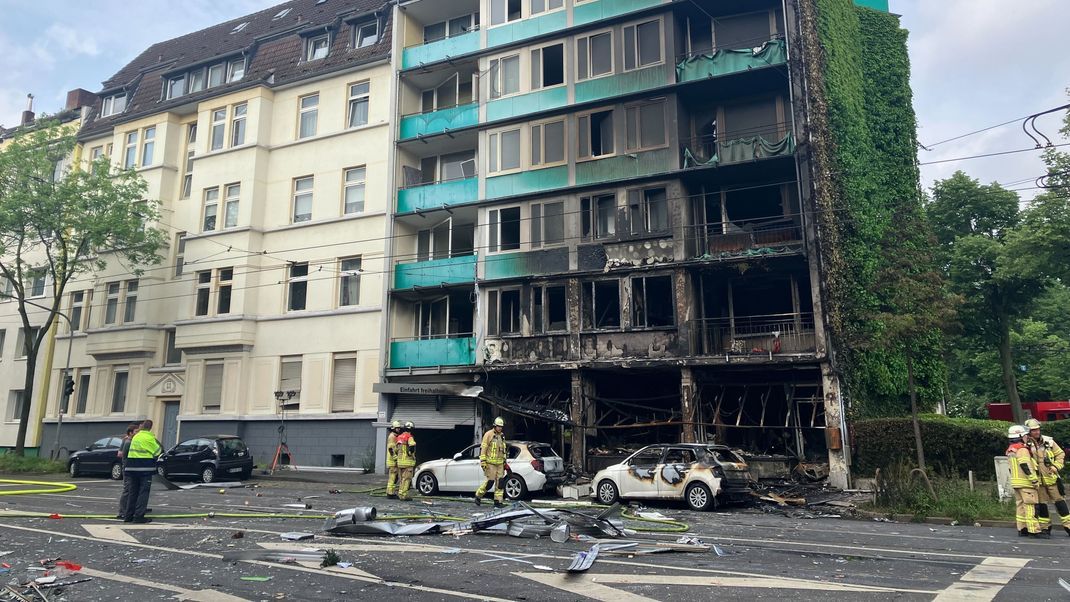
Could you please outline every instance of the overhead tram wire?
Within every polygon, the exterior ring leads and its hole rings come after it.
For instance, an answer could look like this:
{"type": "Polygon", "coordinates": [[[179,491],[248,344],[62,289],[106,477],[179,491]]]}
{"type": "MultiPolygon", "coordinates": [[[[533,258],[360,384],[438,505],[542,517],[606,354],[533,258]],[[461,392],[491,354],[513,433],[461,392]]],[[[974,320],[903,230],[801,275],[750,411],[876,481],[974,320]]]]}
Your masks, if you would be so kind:
{"type": "Polygon", "coordinates": [[[929,152],[935,147],[950,142],[958,140],[994,129],[1026,120],[1032,117],[1063,109],[1068,107],[1065,106],[1061,107],[1057,107],[1037,113],[1033,113],[990,126],[969,132],[933,143],[926,145],[919,142],[918,146],[929,152]]]}
{"type": "Polygon", "coordinates": [[[1025,152],[1045,150],[1048,148],[1057,148],[1070,146],[1070,143],[1064,143],[1060,144],[1054,144],[1049,147],[1039,148],[1034,147],[1014,150],[974,155],[962,157],[923,162],[919,162],[918,165],[921,166],[968,160],[1013,154],[1025,152]]]}

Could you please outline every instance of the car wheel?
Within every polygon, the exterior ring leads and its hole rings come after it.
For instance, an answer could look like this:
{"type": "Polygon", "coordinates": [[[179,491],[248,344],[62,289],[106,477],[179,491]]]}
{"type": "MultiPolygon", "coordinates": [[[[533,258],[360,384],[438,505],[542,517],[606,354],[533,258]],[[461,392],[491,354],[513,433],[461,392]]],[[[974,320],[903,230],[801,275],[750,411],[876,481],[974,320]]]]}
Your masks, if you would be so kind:
{"type": "Polygon", "coordinates": [[[598,484],[596,491],[596,496],[600,504],[611,505],[615,503],[619,500],[619,492],[616,486],[612,481],[605,479],[598,484]]]}
{"type": "Polygon", "coordinates": [[[71,477],[78,477],[81,473],[79,463],[76,461],[71,461],[68,466],[68,472],[71,477]]]}
{"type": "Polygon", "coordinates": [[[505,497],[510,500],[518,500],[523,498],[527,492],[527,487],[525,481],[520,477],[516,475],[511,475],[505,479],[502,485],[505,497]]]}
{"type": "Polygon", "coordinates": [[[110,475],[111,479],[116,480],[123,480],[123,467],[121,462],[117,462],[112,465],[110,471],[110,475]]]}
{"type": "Polygon", "coordinates": [[[167,473],[165,467],[162,465],[157,465],[156,471],[159,476],[165,478],[167,478],[167,473]]]}
{"type": "Polygon", "coordinates": [[[422,496],[435,495],[438,491],[438,485],[436,477],[431,472],[423,472],[416,478],[416,488],[422,496]]]}
{"type": "Polygon", "coordinates": [[[201,471],[200,475],[202,482],[206,483],[210,483],[215,480],[216,472],[214,467],[210,466],[206,466],[201,471]]]}
{"type": "Polygon", "coordinates": [[[693,483],[687,487],[685,494],[685,499],[690,509],[697,511],[704,511],[714,508],[716,503],[714,498],[710,490],[705,484],[699,483],[693,483]]]}

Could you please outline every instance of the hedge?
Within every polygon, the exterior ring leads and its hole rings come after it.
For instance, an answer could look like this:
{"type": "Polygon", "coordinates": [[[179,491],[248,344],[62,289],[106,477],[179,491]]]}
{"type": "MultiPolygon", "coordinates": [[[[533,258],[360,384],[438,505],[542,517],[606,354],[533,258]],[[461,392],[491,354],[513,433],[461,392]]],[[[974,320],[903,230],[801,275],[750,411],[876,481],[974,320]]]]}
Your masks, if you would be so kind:
{"type": "MultiPolygon", "coordinates": [[[[927,466],[940,474],[966,476],[971,469],[977,478],[984,480],[995,479],[993,457],[1004,453],[1007,445],[1006,432],[1011,423],[1002,421],[947,417],[938,415],[921,415],[920,421],[927,466]]],[[[884,471],[900,463],[916,465],[916,457],[912,422],[909,417],[856,420],[852,425],[854,448],[852,472],[856,476],[873,476],[875,469],[880,468],[884,471]]],[[[1060,441],[1059,433],[1070,435],[1070,420],[1049,424],[1044,431],[1060,441]]],[[[1062,436],[1063,441],[1070,442],[1070,437],[1062,436]]]]}

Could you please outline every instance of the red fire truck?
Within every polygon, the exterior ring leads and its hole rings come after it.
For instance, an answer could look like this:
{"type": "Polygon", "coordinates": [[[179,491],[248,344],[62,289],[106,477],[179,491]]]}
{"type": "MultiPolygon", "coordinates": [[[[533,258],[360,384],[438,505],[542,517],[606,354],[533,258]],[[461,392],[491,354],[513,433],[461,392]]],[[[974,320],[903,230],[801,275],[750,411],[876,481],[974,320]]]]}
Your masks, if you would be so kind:
{"type": "MultiPolygon", "coordinates": [[[[1044,401],[1022,402],[1022,408],[1027,418],[1033,418],[1045,422],[1070,418],[1070,399],[1061,401],[1044,401]]],[[[1013,421],[1012,411],[1009,403],[989,403],[987,406],[989,418],[997,420],[1013,421]]]]}

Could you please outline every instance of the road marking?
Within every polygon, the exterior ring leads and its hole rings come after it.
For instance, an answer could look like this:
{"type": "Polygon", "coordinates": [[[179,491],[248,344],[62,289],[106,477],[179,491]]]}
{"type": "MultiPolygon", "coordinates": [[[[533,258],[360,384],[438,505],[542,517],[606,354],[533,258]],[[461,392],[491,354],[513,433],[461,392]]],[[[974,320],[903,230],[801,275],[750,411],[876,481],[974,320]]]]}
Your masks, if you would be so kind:
{"type": "Polygon", "coordinates": [[[276,542],[257,542],[260,546],[269,549],[281,549],[292,550],[295,545],[307,544],[307,547],[326,550],[360,551],[365,552],[372,551],[409,553],[413,552],[436,553],[456,553],[455,550],[469,551],[463,548],[453,548],[422,544],[407,543],[401,544],[397,543],[371,544],[346,544],[325,542],[319,539],[313,541],[288,543],[276,542]]]}
{"type": "MultiPolygon", "coordinates": [[[[820,548],[831,548],[839,551],[856,550],[901,554],[908,555],[912,557],[921,556],[927,556],[957,558],[973,558],[983,560],[990,557],[985,555],[961,553],[936,552],[920,550],[910,550],[882,548],[844,544],[830,544],[794,541],[735,538],[712,535],[708,536],[696,534],[700,537],[706,537],[710,539],[715,539],[719,542],[731,541],[745,544],[766,543],[781,546],[804,546],[820,548]]],[[[762,546],[750,546],[759,548],[762,546]]]]}
{"type": "Polygon", "coordinates": [[[976,601],[985,602],[993,600],[1003,588],[1029,561],[1028,559],[1012,558],[989,557],[969,571],[957,582],[948,587],[935,598],[933,602],[941,602],[976,601]]]}
{"type": "Polygon", "coordinates": [[[177,524],[123,524],[119,525],[105,524],[83,524],[82,527],[91,535],[98,538],[119,542],[128,542],[138,543],[140,542],[126,531],[135,530],[166,530],[170,531],[193,530],[213,530],[233,532],[238,531],[279,535],[282,531],[275,531],[234,527],[208,526],[177,524]]]}
{"type": "Polygon", "coordinates": [[[176,594],[173,598],[180,601],[197,602],[250,602],[246,599],[234,596],[215,590],[192,590],[177,586],[148,580],[126,575],[102,571],[83,566],[79,573],[88,576],[101,579],[110,580],[173,592],[176,594]]]}
{"type": "MultiPolygon", "coordinates": [[[[556,574],[538,573],[513,573],[513,575],[525,578],[539,583],[575,594],[582,597],[595,599],[601,602],[657,602],[657,600],[596,583],[587,575],[556,574]]],[[[665,579],[660,577],[659,584],[665,584],[665,579]]]]}

